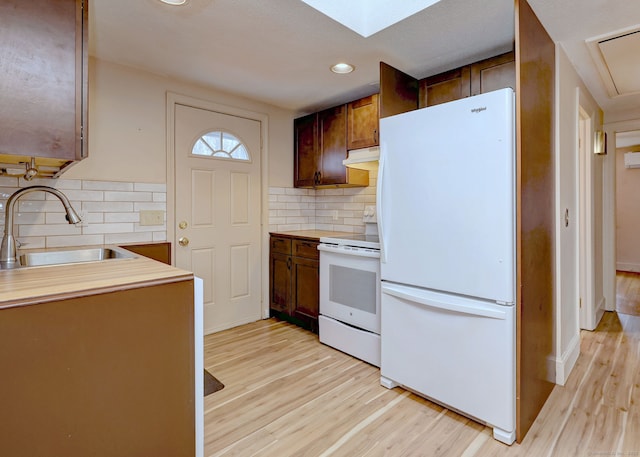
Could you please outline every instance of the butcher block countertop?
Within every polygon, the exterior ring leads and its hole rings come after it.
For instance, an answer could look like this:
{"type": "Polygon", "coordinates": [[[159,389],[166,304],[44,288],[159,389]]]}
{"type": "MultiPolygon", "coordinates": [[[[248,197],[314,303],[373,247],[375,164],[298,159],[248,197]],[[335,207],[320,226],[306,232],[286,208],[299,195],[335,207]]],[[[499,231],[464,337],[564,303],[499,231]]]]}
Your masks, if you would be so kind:
{"type": "Polygon", "coordinates": [[[113,259],[102,261],[0,270],[0,309],[29,305],[51,301],[105,293],[142,286],[163,284],[173,282],[193,279],[193,273],[181,270],[139,255],[133,258],[113,259]]]}
{"type": "Polygon", "coordinates": [[[354,233],[348,232],[335,231],[319,230],[298,230],[296,231],[278,231],[270,232],[271,235],[278,236],[307,239],[317,241],[322,237],[339,237],[343,236],[354,235],[354,233]]]}

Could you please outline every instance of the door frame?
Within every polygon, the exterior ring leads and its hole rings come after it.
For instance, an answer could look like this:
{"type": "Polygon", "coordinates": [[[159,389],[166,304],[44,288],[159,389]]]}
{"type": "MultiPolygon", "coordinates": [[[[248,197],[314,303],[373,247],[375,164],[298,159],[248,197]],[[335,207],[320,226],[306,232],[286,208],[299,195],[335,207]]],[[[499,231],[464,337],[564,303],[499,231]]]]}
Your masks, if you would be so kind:
{"type": "Polygon", "coordinates": [[[617,262],[616,253],[616,150],[616,133],[635,130],[640,130],[640,118],[606,123],[603,128],[607,134],[607,153],[604,160],[603,179],[603,259],[604,292],[606,299],[606,311],[616,311],[616,266],[617,262]]]}
{"type": "Polygon", "coordinates": [[[594,301],[594,281],[593,252],[592,207],[593,203],[592,199],[591,162],[591,155],[587,152],[592,148],[591,139],[593,128],[593,120],[588,112],[578,101],[578,118],[576,149],[579,180],[578,178],[578,255],[577,264],[579,268],[578,281],[579,313],[579,325],[581,329],[593,330],[595,328],[593,315],[594,301]]]}
{"type": "Polygon", "coordinates": [[[269,317],[268,276],[269,267],[268,216],[268,118],[267,114],[252,111],[208,101],[167,91],[166,97],[166,149],[167,167],[166,177],[167,187],[166,191],[167,201],[167,240],[173,243],[174,247],[171,251],[171,262],[175,267],[175,192],[175,137],[174,133],[175,121],[175,105],[185,105],[190,107],[212,111],[227,115],[242,117],[260,122],[261,148],[260,147],[261,162],[260,177],[261,175],[260,222],[261,227],[260,231],[261,275],[260,281],[261,287],[261,303],[262,315],[265,319],[269,317]]]}

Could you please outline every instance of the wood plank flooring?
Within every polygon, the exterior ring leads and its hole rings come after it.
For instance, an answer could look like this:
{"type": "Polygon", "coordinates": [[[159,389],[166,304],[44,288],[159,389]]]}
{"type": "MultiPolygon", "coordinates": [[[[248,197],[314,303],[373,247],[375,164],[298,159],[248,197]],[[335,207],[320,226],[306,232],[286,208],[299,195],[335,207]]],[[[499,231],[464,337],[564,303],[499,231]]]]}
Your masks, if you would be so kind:
{"type": "Polygon", "coordinates": [[[616,310],[621,313],[640,316],[640,273],[617,271],[616,274],[616,282],[617,286],[616,293],[616,310]]]}
{"type": "Polygon", "coordinates": [[[522,443],[507,446],[493,439],[491,429],[399,388],[389,390],[379,385],[379,369],[317,342],[317,336],[287,323],[270,319],[242,326],[205,337],[205,368],[225,384],[225,388],[205,398],[205,456],[263,456],[267,457],[312,456],[376,457],[381,456],[448,456],[452,457],[531,456],[563,457],[576,456],[640,456],[640,317],[607,312],[595,332],[582,332],[581,354],[565,387],[557,385],[522,443]]]}

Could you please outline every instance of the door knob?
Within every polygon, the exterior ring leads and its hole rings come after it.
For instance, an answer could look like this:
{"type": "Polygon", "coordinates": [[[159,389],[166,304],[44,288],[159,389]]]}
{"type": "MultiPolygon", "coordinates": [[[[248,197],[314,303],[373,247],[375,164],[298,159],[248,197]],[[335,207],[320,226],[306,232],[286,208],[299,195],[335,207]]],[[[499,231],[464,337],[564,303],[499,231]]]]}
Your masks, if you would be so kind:
{"type": "Polygon", "coordinates": [[[186,221],[181,221],[180,223],[179,221],[178,227],[181,229],[186,229],[188,225],[186,221]]]}
{"type": "Polygon", "coordinates": [[[186,237],[183,237],[179,238],[178,242],[180,246],[187,246],[189,243],[189,239],[186,237]]]}

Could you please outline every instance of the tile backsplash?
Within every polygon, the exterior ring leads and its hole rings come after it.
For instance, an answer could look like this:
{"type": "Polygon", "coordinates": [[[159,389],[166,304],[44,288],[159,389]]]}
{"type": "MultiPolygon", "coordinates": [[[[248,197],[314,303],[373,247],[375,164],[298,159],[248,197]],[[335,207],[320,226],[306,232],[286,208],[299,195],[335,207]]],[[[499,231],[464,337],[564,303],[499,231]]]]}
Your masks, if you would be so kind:
{"type": "MultiPolygon", "coordinates": [[[[38,185],[54,187],[64,193],[84,221],[75,226],[67,223],[63,207],[57,198],[45,192],[34,192],[21,196],[14,208],[14,235],[24,249],[162,241],[166,240],[166,186],[162,184],[62,179],[35,179],[27,182],[21,178],[0,176],[0,237],[4,229],[6,202],[10,195],[20,188],[38,185]],[[163,225],[140,226],[140,210],[163,211],[165,216],[163,225]]],[[[342,231],[360,233],[364,231],[363,215],[365,206],[376,205],[376,182],[375,173],[371,173],[369,186],[365,188],[303,189],[276,187],[269,187],[269,231],[284,231],[309,229],[342,231]]]]}
{"type": "Polygon", "coordinates": [[[365,206],[376,205],[376,173],[370,173],[369,187],[363,188],[308,189],[276,187],[269,187],[269,231],[286,231],[310,229],[343,231],[357,233],[364,233],[363,215],[365,206]]]}
{"type": "Polygon", "coordinates": [[[35,179],[27,182],[21,178],[0,177],[0,232],[4,232],[5,210],[8,197],[19,188],[40,185],[53,187],[64,193],[83,220],[80,224],[74,226],[67,223],[64,209],[57,197],[44,192],[34,192],[21,196],[14,208],[14,235],[24,248],[37,248],[161,241],[166,241],[166,184],[56,179],[35,179]],[[140,226],[140,212],[144,210],[162,211],[165,215],[165,221],[162,225],[140,226]]]}

